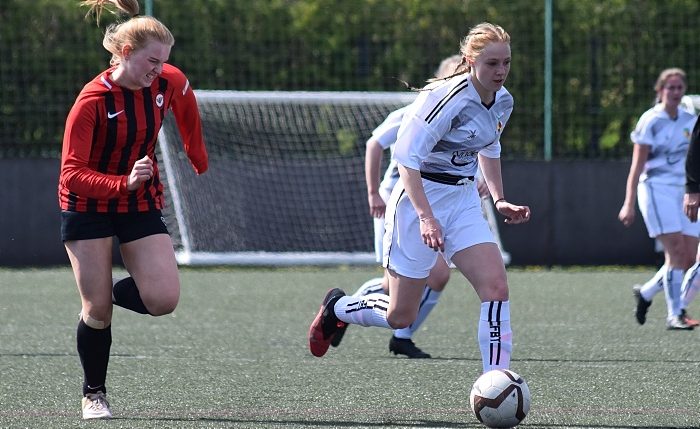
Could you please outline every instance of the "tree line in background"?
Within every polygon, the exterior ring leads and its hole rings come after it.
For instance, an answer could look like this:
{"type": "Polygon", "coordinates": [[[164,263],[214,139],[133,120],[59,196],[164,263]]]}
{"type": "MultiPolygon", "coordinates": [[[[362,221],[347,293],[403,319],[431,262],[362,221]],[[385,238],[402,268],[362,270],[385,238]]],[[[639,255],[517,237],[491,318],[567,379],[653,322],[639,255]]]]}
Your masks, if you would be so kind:
{"type": "MultiPolygon", "coordinates": [[[[402,81],[418,87],[433,75],[441,59],[458,52],[459,44],[472,25],[485,21],[501,25],[510,33],[513,57],[511,73],[505,85],[515,98],[515,111],[504,133],[504,159],[542,159],[544,127],[545,0],[443,0],[439,1],[394,0],[153,0],[153,14],[166,24],[177,38],[169,61],[184,71],[195,89],[314,91],[406,91],[402,81]]],[[[681,67],[689,74],[689,93],[698,91],[700,4],[697,0],[552,0],[553,64],[553,154],[555,158],[622,158],[631,156],[629,134],[640,114],[652,105],[654,98],[653,84],[662,68],[681,67]]],[[[105,25],[117,18],[104,14],[101,28],[84,19],[86,11],[74,0],[2,0],[0,10],[0,156],[59,156],[65,117],[81,87],[108,66],[109,54],[100,46],[105,25]]]]}

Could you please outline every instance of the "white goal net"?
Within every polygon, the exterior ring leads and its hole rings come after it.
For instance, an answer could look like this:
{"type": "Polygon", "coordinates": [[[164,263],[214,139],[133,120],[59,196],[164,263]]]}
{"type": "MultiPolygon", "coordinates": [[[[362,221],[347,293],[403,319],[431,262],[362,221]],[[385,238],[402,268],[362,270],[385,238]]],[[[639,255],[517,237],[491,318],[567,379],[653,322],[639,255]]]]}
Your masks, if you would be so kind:
{"type": "Polygon", "coordinates": [[[202,176],[196,176],[185,154],[177,127],[170,114],[159,135],[159,148],[161,177],[166,186],[166,208],[164,212],[180,265],[309,265],[376,264],[373,248],[373,224],[368,212],[364,174],[365,141],[390,112],[413,102],[415,93],[335,92],[253,92],[196,91],[210,163],[210,170],[202,176]]]}

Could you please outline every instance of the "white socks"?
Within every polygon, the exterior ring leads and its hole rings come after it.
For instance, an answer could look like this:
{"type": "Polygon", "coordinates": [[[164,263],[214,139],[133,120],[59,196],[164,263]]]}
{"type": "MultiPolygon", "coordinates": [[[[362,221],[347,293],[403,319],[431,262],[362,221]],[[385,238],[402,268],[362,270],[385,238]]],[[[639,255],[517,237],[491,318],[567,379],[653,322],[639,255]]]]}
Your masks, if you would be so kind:
{"type": "Polygon", "coordinates": [[[647,301],[652,301],[653,297],[659,292],[663,290],[666,296],[669,316],[680,314],[680,309],[685,309],[700,291],[700,262],[696,262],[686,273],[680,284],[678,281],[683,275],[682,270],[677,269],[671,270],[667,270],[666,265],[662,266],[652,278],[648,282],[644,284],[640,290],[642,297],[647,301]],[[669,293],[667,285],[671,288],[669,293]]]}
{"type": "Polygon", "coordinates": [[[509,301],[491,301],[481,303],[481,311],[478,329],[478,340],[481,352],[484,372],[494,369],[508,369],[512,350],[512,334],[510,322],[509,301]]]}
{"type": "Polygon", "coordinates": [[[669,318],[679,315],[681,311],[681,290],[683,278],[683,270],[679,269],[669,269],[663,279],[663,285],[667,303],[668,315],[669,318]]]}
{"type": "Polygon", "coordinates": [[[442,292],[436,292],[426,286],[423,293],[418,313],[414,322],[409,326],[405,328],[396,330],[394,336],[401,339],[410,339],[414,333],[418,330],[420,326],[425,320],[437,303],[442,292]]]}
{"type": "Polygon", "coordinates": [[[376,293],[360,297],[348,296],[341,297],[335,304],[334,309],[337,318],[342,321],[348,323],[357,324],[363,326],[377,326],[392,329],[387,320],[387,312],[389,301],[387,295],[376,293]]]}
{"type": "MultiPolygon", "coordinates": [[[[382,293],[373,293],[359,297],[349,296],[342,297],[335,303],[334,310],[336,315],[342,322],[357,324],[363,326],[377,326],[392,329],[387,321],[386,317],[389,301],[389,297],[382,293]]],[[[441,292],[436,292],[426,287],[423,293],[417,317],[415,321],[409,327],[401,329],[395,331],[394,335],[398,338],[411,338],[412,334],[416,331],[437,303],[441,292]]]]}
{"type": "Polygon", "coordinates": [[[686,273],[683,283],[682,288],[681,300],[682,298],[681,308],[685,309],[690,303],[698,293],[700,290],[700,276],[698,276],[700,266],[700,262],[696,262],[686,273]]]}
{"type": "MultiPolygon", "coordinates": [[[[419,310],[415,321],[408,327],[401,329],[395,330],[394,337],[402,339],[411,339],[413,334],[418,331],[419,327],[425,320],[436,304],[442,292],[436,292],[426,286],[422,295],[419,310]]],[[[366,281],[352,296],[354,298],[361,298],[373,294],[384,294],[382,287],[382,278],[377,278],[366,281]]],[[[363,316],[358,316],[358,318],[365,320],[363,316]]],[[[376,326],[374,325],[362,325],[365,326],[376,326]]],[[[384,320],[387,318],[384,314],[384,320]]]]}
{"type": "Polygon", "coordinates": [[[667,271],[666,265],[663,265],[648,282],[645,283],[640,290],[643,299],[647,301],[651,302],[654,296],[658,293],[664,290],[663,281],[667,271]]]}
{"type": "Polygon", "coordinates": [[[382,285],[383,278],[375,278],[365,282],[352,296],[355,297],[359,297],[374,293],[384,293],[382,285]]]}

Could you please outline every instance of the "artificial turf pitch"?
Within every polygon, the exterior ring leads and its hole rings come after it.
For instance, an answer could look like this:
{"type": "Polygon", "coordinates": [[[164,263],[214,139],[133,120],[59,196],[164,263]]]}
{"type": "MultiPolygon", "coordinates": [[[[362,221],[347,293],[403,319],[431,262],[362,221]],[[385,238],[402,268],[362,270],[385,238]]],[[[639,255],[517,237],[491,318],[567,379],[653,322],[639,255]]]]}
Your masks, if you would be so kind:
{"type": "MultiPolygon", "coordinates": [[[[80,416],[81,369],[74,345],[80,301],[70,268],[0,270],[0,428],[418,428],[482,428],[469,409],[469,389],[482,370],[476,337],[479,302],[467,281],[456,270],[436,307],[413,340],[434,358],[427,360],[411,360],[388,353],[389,330],[350,326],[339,348],[332,348],[323,359],[311,356],[307,344],[308,329],[328,288],[338,286],[351,293],[365,281],[382,273],[368,267],[261,269],[181,269],[181,302],[173,314],[156,318],[114,308],[112,349],[107,384],[114,420],[83,422],[80,416]]],[[[645,326],[638,326],[633,316],[631,286],[651,278],[654,268],[606,268],[584,269],[509,269],[514,349],[510,368],[526,379],[532,394],[532,409],[520,428],[700,428],[700,331],[665,331],[666,304],[663,295],[657,295],[645,326]]],[[[700,305],[695,301],[688,310],[691,316],[700,317],[700,305]]]]}

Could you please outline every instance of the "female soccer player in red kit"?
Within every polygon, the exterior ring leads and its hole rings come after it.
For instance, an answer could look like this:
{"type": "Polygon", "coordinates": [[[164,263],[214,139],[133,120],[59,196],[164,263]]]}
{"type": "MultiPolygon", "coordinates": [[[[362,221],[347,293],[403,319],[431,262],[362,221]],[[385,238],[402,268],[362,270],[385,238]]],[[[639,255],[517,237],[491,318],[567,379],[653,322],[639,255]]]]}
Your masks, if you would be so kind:
{"type": "Polygon", "coordinates": [[[155,147],[157,136],[168,110],[172,110],[184,143],[185,150],[196,172],[202,175],[208,168],[208,158],[202,135],[201,122],[194,93],[183,72],[166,63],[175,39],[162,23],[151,17],[138,15],[139,7],[137,0],[91,0],[82,2],[99,18],[103,8],[114,6],[132,17],[128,20],[110,25],[106,31],[102,45],[112,54],[111,67],[96,77],[82,89],[66,120],[58,193],[62,216],[62,238],[71,262],[82,301],[82,309],[77,331],[77,348],[84,374],[82,409],[84,419],[111,418],[105,385],[111,342],[111,318],[114,304],[144,314],[156,316],[172,313],[178,303],[180,288],[177,265],[173,247],[160,210],[164,207],[163,184],[159,178],[155,147]],[[122,259],[130,277],[120,279],[112,278],[112,239],[118,237],[122,259]]]}

